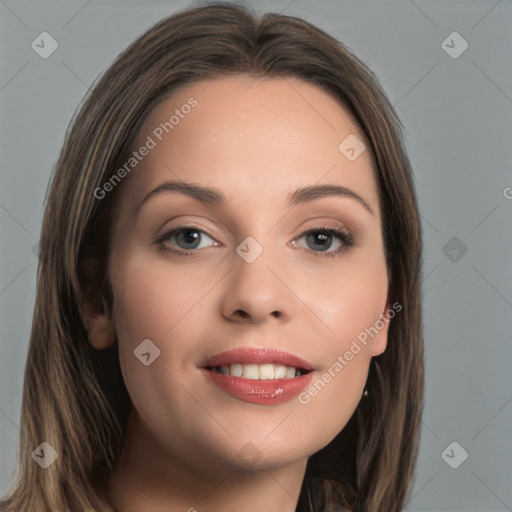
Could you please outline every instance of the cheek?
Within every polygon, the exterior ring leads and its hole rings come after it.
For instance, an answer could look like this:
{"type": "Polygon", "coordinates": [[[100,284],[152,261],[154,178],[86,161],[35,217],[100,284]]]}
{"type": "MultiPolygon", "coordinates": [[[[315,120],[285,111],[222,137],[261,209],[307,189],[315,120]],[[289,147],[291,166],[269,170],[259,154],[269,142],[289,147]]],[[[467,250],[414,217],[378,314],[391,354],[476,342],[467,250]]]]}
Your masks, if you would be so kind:
{"type": "Polygon", "coordinates": [[[169,428],[183,436],[196,430],[191,418],[199,417],[204,421],[201,405],[204,401],[197,392],[192,398],[184,384],[196,370],[193,362],[195,358],[193,341],[201,338],[204,334],[205,314],[208,305],[204,295],[217,281],[212,274],[199,275],[196,271],[192,280],[182,269],[176,270],[162,258],[162,262],[148,261],[147,256],[134,252],[114,269],[112,276],[115,310],[115,325],[119,349],[120,365],[127,390],[136,409],[152,428],[165,430],[169,428]],[[179,419],[168,411],[187,411],[179,419]]]}
{"type": "Polygon", "coordinates": [[[325,446],[346,426],[357,407],[361,399],[367,376],[369,362],[368,351],[361,347],[359,353],[353,353],[349,350],[351,360],[346,359],[347,350],[339,354],[331,363],[319,370],[310,385],[297,396],[298,406],[298,412],[305,422],[304,427],[318,433],[315,440],[321,446],[325,446]]]}
{"type": "MultiPolygon", "coordinates": [[[[120,363],[127,386],[131,394],[129,380],[136,378],[141,389],[147,390],[154,387],[157,392],[173,387],[173,379],[163,370],[167,370],[174,374],[183,370],[180,366],[192,364],[194,346],[188,340],[201,339],[206,303],[204,295],[215,283],[212,276],[194,274],[193,278],[165,262],[150,261],[142,254],[133,253],[111,272],[114,292],[114,306],[115,326],[119,347],[120,363]],[[144,362],[149,362],[151,366],[145,367],[144,362]]],[[[140,392],[134,388],[133,393],[140,392]]]]}
{"type": "Polygon", "coordinates": [[[385,308],[388,291],[387,269],[384,259],[379,256],[379,251],[359,250],[342,256],[342,261],[330,273],[322,269],[311,278],[301,280],[302,285],[296,285],[297,295],[303,297],[319,320],[317,323],[320,336],[324,340],[326,353],[342,353],[350,348],[352,340],[359,339],[363,348],[370,349],[374,338],[368,334],[368,329],[374,326],[385,308]]]}
{"type": "Polygon", "coordinates": [[[201,269],[185,270],[177,266],[170,265],[162,258],[162,262],[150,260],[142,254],[130,257],[123,266],[113,273],[112,282],[115,293],[115,317],[121,332],[125,331],[129,338],[134,342],[138,339],[153,338],[163,341],[171,335],[177,325],[197,307],[205,293],[214,283],[211,273],[201,273],[201,269]]]}
{"type": "Polygon", "coordinates": [[[315,314],[323,322],[318,322],[320,333],[317,346],[323,362],[310,386],[298,398],[299,403],[304,407],[310,422],[322,422],[326,439],[333,436],[348,422],[361,398],[364,388],[372,355],[372,345],[387,335],[386,325],[379,321],[380,314],[384,312],[388,289],[387,271],[384,260],[373,254],[360,252],[346,259],[337,272],[330,275],[328,280],[313,280],[298,293],[307,296],[315,314]]]}

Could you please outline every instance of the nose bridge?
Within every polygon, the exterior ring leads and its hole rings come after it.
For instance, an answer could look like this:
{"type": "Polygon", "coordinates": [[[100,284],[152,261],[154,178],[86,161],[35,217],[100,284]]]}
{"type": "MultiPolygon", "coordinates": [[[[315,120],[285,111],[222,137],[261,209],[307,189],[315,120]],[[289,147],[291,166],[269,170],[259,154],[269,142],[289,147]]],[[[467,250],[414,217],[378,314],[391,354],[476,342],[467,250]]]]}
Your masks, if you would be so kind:
{"type": "MultiPolygon", "coordinates": [[[[255,322],[260,322],[271,316],[285,320],[293,316],[295,308],[293,295],[283,282],[283,276],[279,276],[279,268],[283,268],[275,259],[279,251],[274,248],[266,247],[254,237],[248,236],[241,241],[235,249],[234,260],[234,267],[224,299],[223,307],[225,316],[230,317],[245,318],[249,317],[255,322]]],[[[272,235],[264,237],[267,244],[272,235]]]]}

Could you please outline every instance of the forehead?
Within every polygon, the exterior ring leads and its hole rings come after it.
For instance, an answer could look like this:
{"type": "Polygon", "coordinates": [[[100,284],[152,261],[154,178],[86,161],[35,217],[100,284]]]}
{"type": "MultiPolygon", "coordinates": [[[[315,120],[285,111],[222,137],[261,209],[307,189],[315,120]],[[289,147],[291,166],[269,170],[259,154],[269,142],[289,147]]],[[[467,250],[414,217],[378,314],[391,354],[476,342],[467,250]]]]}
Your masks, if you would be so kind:
{"type": "Polygon", "coordinates": [[[354,188],[372,203],[379,205],[370,151],[361,130],[346,109],[331,96],[318,87],[297,79],[284,78],[265,80],[242,76],[195,83],[179,91],[159,104],[146,119],[134,144],[135,151],[144,146],[153,146],[140,160],[129,181],[129,196],[135,201],[166,180],[181,180],[213,185],[223,190],[228,198],[255,201],[259,198],[263,204],[282,198],[299,186],[328,183],[354,188]],[[347,158],[347,144],[358,151],[367,146],[355,160],[347,158]]]}

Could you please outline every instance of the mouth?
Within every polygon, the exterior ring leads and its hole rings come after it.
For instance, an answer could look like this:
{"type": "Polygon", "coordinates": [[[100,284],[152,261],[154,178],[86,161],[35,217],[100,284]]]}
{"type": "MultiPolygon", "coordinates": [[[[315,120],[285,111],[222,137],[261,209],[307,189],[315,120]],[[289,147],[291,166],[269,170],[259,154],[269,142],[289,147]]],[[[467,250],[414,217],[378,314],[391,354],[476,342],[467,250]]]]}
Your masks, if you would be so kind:
{"type": "Polygon", "coordinates": [[[300,392],[311,382],[314,369],[310,363],[294,355],[272,349],[259,349],[239,348],[218,354],[206,360],[200,368],[212,383],[230,396],[246,402],[267,405],[275,405],[289,400],[300,392]]]}
{"type": "Polygon", "coordinates": [[[230,365],[214,366],[207,366],[206,369],[223,375],[229,375],[233,377],[240,377],[252,380],[259,380],[263,381],[295,378],[310,372],[310,370],[277,364],[260,364],[234,363],[230,365]]]}

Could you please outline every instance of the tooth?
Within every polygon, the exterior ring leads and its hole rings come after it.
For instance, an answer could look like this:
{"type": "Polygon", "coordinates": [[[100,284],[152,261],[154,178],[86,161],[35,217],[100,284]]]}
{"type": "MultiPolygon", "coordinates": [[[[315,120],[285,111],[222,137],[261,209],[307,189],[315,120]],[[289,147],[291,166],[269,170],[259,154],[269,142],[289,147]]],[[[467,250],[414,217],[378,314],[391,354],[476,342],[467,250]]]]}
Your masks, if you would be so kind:
{"type": "Polygon", "coordinates": [[[243,372],[242,377],[255,380],[259,379],[259,369],[257,364],[244,364],[243,367],[243,372]]]}
{"type": "Polygon", "coordinates": [[[230,374],[233,376],[239,377],[242,376],[243,372],[243,368],[242,364],[236,363],[230,365],[230,374]]]}
{"type": "Polygon", "coordinates": [[[294,368],[288,367],[286,370],[286,378],[291,378],[295,377],[296,373],[296,369],[294,368]]]}
{"type": "Polygon", "coordinates": [[[301,371],[295,368],[279,364],[261,364],[263,365],[251,364],[234,363],[230,365],[225,365],[213,368],[211,369],[216,372],[224,375],[247,378],[253,380],[269,380],[287,378],[292,378],[302,375],[301,371]]]}
{"type": "Polygon", "coordinates": [[[259,379],[262,380],[269,380],[274,379],[274,365],[272,364],[264,364],[259,366],[259,379]]]}
{"type": "Polygon", "coordinates": [[[285,378],[286,376],[287,370],[286,366],[282,365],[275,365],[274,370],[274,378],[276,379],[285,378]]]}

